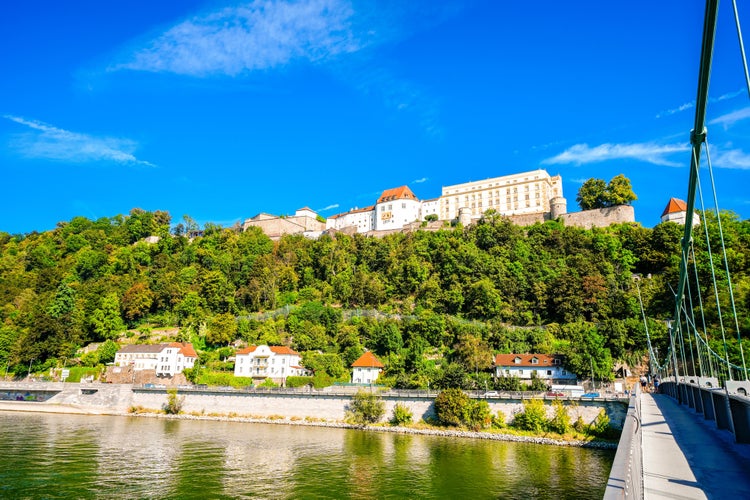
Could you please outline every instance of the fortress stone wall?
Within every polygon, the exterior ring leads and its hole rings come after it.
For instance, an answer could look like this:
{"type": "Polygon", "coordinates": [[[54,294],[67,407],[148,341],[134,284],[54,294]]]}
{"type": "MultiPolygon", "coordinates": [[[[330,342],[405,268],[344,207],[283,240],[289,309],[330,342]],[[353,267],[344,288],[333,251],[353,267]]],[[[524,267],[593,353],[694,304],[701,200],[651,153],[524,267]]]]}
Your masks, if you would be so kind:
{"type": "Polygon", "coordinates": [[[635,222],[634,207],[630,205],[619,205],[611,207],[564,214],[560,215],[560,219],[568,226],[580,227],[585,229],[589,229],[593,227],[607,227],[612,224],[622,223],[635,222]]]}

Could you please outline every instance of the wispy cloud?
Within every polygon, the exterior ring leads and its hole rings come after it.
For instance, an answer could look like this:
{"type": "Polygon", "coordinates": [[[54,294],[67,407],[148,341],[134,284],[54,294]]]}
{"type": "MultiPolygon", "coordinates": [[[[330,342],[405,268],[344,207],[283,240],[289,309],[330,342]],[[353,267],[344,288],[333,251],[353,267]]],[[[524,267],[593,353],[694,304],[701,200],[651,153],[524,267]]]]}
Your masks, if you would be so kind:
{"type": "Polygon", "coordinates": [[[750,118],[750,106],[742,109],[726,114],[709,121],[709,125],[719,124],[726,128],[733,126],[737,122],[750,118]]]}
{"type": "MultiPolygon", "coordinates": [[[[691,101],[691,102],[683,104],[679,107],[664,111],[661,112],[656,115],[657,119],[691,109],[695,108],[695,101],[691,101]]],[[[745,93],[745,89],[740,89],[735,91],[726,93],[714,98],[709,98],[709,102],[719,102],[732,99],[736,97],[745,93]]]]}
{"type": "Polygon", "coordinates": [[[580,165],[613,160],[628,159],[638,160],[656,165],[671,166],[683,166],[682,162],[677,162],[666,158],[675,153],[682,153],[690,150],[687,145],[678,144],[664,145],[652,143],[628,144],[607,144],[591,147],[587,144],[578,144],[553,157],[543,160],[541,164],[571,164],[580,165]]]}
{"type": "Polygon", "coordinates": [[[750,155],[740,149],[736,149],[720,150],[712,145],[711,149],[713,153],[711,159],[712,166],[718,168],[742,170],[750,170],[750,155]]]}
{"type": "Polygon", "coordinates": [[[417,179],[413,181],[412,182],[412,183],[417,184],[427,182],[425,181],[430,180],[426,177],[422,177],[424,178],[417,179]]]}
{"type": "Polygon", "coordinates": [[[314,0],[291,2],[279,0],[257,0],[244,6],[230,7],[201,16],[197,16],[176,25],[133,54],[130,59],[111,68],[173,73],[197,76],[220,74],[233,76],[247,71],[260,70],[281,66],[293,60],[319,61],[361,49],[365,42],[354,35],[351,24],[354,11],[348,0],[314,0]]]}
{"type": "Polygon", "coordinates": [[[140,160],[133,155],[137,145],[134,141],[128,139],[100,137],[64,130],[42,122],[11,115],[2,116],[7,119],[31,129],[27,132],[16,134],[11,143],[11,147],[20,154],[28,158],[37,158],[78,163],[101,161],[115,162],[119,164],[153,166],[150,162],[140,160]]]}
{"type": "Polygon", "coordinates": [[[331,204],[319,210],[317,210],[321,212],[335,209],[339,208],[340,205],[338,204],[331,204]]]}
{"type": "Polygon", "coordinates": [[[656,115],[656,119],[671,115],[696,107],[694,102],[690,102],[681,105],[675,108],[660,112],[656,115]]]}

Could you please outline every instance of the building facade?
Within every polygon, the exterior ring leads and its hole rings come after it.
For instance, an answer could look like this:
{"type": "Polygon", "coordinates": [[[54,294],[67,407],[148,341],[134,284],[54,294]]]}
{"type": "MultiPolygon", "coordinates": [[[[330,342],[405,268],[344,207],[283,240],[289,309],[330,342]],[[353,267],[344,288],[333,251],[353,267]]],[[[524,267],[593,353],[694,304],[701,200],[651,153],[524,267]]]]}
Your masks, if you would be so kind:
{"type": "Polygon", "coordinates": [[[385,366],[379,361],[375,355],[368,351],[366,352],[352,364],[352,383],[357,384],[374,384],[385,366]]]}
{"type": "Polygon", "coordinates": [[[326,228],[326,223],[322,221],[314,211],[307,207],[304,207],[295,211],[295,215],[291,216],[277,216],[265,213],[261,213],[251,218],[245,220],[243,224],[243,231],[247,231],[251,227],[259,227],[271,240],[277,240],[287,234],[302,234],[316,239],[326,228]]]}
{"type": "Polygon", "coordinates": [[[284,385],[288,376],[307,376],[312,375],[310,371],[301,366],[301,357],[299,353],[285,346],[275,346],[261,345],[259,346],[251,346],[237,351],[235,357],[235,364],[234,375],[240,377],[250,377],[261,381],[269,378],[278,384],[284,385]]]}
{"type": "Polygon", "coordinates": [[[577,379],[576,375],[567,370],[563,364],[563,358],[559,356],[540,354],[498,354],[495,358],[494,369],[496,377],[517,377],[521,380],[530,381],[534,376],[540,379],[553,383],[575,384],[577,379]]]}
{"type": "Polygon", "coordinates": [[[443,187],[440,199],[440,220],[458,219],[461,211],[468,211],[472,219],[476,219],[489,210],[494,210],[503,216],[509,216],[551,212],[551,201],[556,198],[563,198],[562,181],[560,176],[551,176],[543,169],[443,187]]]}
{"type": "Polygon", "coordinates": [[[139,345],[125,345],[115,355],[115,366],[132,366],[134,370],[155,370],[156,376],[173,376],[188,368],[193,368],[198,357],[191,343],[174,342],[167,344],[139,345]]]}
{"type": "Polygon", "coordinates": [[[424,221],[428,215],[435,215],[442,221],[457,221],[468,224],[477,219],[490,209],[504,216],[513,217],[536,215],[538,220],[543,220],[549,214],[553,219],[566,212],[566,205],[562,189],[561,176],[551,176],[544,170],[537,170],[443,187],[441,198],[420,201],[407,186],[384,190],[375,205],[335,215],[327,219],[326,228],[340,230],[353,228],[360,232],[399,230],[415,222],[424,221]]]}

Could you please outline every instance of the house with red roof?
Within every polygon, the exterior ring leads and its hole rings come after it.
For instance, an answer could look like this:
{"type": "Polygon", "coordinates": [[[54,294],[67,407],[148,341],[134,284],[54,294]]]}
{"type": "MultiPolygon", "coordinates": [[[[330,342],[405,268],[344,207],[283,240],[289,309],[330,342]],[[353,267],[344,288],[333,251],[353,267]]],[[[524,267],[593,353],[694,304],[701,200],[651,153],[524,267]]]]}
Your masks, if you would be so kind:
{"type": "MultiPolygon", "coordinates": [[[[670,199],[661,216],[661,222],[666,222],[671,221],[684,226],[687,214],[687,205],[685,201],[675,198],[670,198],[670,199]]],[[[700,225],[700,216],[693,212],[693,226],[700,225]]]]}
{"type": "Polygon", "coordinates": [[[526,380],[529,381],[535,376],[550,383],[561,384],[575,384],[577,376],[566,369],[563,363],[563,357],[558,355],[534,354],[497,354],[495,357],[494,368],[495,377],[517,377],[522,381],[526,380]]]}
{"type": "Polygon", "coordinates": [[[235,363],[234,376],[249,377],[261,381],[270,378],[275,383],[284,385],[288,376],[311,376],[311,372],[302,366],[300,354],[286,346],[276,346],[261,345],[257,346],[251,346],[238,350],[235,355],[235,363]]]}
{"type": "Polygon", "coordinates": [[[173,376],[188,368],[193,368],[198,356],[191,343],[172,342],[167,344],[152,344],[128,345],[124,346],[116,353],[114,362],[116,366],[132,366],[135,371],[146,370],[155,370],[156,376],[173,376]]]}
{"type": "Polygon", "coordinates": [[[384,366],[376,356],[371,352],[367,351],[352,364],[353,371],[352,378],[352,383],[357,384],[371,384],[375,383],[384,366]]]}

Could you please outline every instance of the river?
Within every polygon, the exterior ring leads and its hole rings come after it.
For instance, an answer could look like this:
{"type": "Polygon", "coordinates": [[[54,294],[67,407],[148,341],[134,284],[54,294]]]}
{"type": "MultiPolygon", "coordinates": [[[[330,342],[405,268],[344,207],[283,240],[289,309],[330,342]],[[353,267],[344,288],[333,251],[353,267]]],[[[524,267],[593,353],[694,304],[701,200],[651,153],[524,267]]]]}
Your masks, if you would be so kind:
{"type": "Polygon", "coordinates": [[[174,420],[134,417],[71,415],[0,412],[0,498],[265,498],[354,499],[451,498],[466,499],[499,498],[520,499],[551,498],[602,499],[615,451],[521,443],[373,432],[344,429],[212,421],[174,420]]]}

